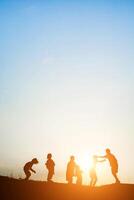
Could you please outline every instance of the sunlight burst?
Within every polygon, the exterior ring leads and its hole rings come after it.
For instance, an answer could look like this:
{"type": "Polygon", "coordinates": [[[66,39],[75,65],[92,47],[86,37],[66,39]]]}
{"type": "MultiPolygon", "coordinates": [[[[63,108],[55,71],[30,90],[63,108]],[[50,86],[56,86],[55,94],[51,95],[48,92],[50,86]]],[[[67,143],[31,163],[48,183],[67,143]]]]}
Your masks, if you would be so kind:
{"type": "Polygon", "coordinates": [[[85,157],[84,157],[80,159],[78,163],[82,171],[85,172],[89,171],[92,165],[92,161],[91,158],[85,157]]]}

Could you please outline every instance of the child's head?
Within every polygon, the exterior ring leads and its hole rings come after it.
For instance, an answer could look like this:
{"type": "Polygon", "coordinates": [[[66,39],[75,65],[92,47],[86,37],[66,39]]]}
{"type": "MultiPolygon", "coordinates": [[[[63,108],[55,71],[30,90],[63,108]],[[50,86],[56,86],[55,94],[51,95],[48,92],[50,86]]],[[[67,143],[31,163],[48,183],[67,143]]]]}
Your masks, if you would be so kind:
{"type": "Polygon", "coordinates": [[[50,152],[47,156],[47,159],[51,159],[52,158],[52,154],[50,152]]]}
{"type": "Polygon", "coordinates": [[[110,149],[107,148],[106,151],[107,154],[110,154],[111,153],[110,149]]]}
{"type": "Polygon", "coordinates": [[[37,158],[33,158],[32,161],[33,164],[38,164],[38,162],[37,158]]]}
{"type": "Polygon", "coordinates": [[[72,156],[70,156],[70,160],[73,161],[75,160],[75,158],[72,154],[72,156]]]}

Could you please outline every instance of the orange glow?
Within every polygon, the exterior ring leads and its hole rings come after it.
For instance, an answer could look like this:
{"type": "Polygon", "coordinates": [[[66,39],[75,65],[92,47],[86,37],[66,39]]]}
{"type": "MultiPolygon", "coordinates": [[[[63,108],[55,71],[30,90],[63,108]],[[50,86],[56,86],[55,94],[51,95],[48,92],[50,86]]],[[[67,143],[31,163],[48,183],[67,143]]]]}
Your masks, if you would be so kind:
{"type": "Polygon", "coordinates": [[[92,159],[89,157],[81,157],[83,158],[79,159],[78,163],[83,171],[84,172],[90,171],[88,170],[91,168],[92,164],[92,159]]]}

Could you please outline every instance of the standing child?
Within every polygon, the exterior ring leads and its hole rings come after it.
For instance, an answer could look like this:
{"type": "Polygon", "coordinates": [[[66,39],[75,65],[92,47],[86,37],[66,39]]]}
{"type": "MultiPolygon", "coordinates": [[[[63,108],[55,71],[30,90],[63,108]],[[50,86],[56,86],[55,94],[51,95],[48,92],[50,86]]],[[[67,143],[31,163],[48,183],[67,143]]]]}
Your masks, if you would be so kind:
{"type": "Polygon", "coordinates": [[[93,187],[96,185],[97,179],[96,168],[97,162],[103,162],[106,160],[99,160],[98,161],[97,156],[93,156],[92,160],[93,158],[92,162],[92,166],[90,170],[90,175],[91,181],[90,182],[90,186],[93,187]]]}
{"type": "Polygon", "coordinates": [[[76,182],[77,185],[82,185],[82,170],[81,170],[79,165],[76,165],[76,171],[75,171],[77,179],[76,182]]]}
{"type": "Polygon", "coordinates": [[[28,180],[30,177],[31,176],[31,172],[30,171],[32,171],[34,173],[36,173],[35,170],[32,169],[32,167],[34,164],[38,164],[38,160],[35,158],[33,159],[32,160],[32,161],[26,163],[23,169],[26,176],[25,180],[28,180]]]}
{"type": "Polygon", "coordinates": [[[71,155],[70,160],[67,165],[66,174],[66,179],[68,183],[68,184],[72,184],[73,182],[73,178],[75,175],[75,169],[76,167],[75,158],[76,157],[72,156],[71,155]]]}
{"type": "Polygon", "coordinates": [[[50,152],[47,156],[47,162],[45,163],[47,170],[48,168],[48,173],[47,180],[48,182],[52,182],[52,178],[54,174],[54,170],[55,164],[53,160],[52,159],[52,155],[50,152]]]}

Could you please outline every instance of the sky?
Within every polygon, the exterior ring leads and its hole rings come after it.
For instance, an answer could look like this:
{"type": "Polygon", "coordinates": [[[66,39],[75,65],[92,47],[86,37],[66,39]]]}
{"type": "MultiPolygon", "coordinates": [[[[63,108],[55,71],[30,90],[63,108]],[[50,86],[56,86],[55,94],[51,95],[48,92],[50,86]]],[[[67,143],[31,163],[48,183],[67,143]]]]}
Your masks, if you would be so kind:
{"type": "MultiPolygon", "coordinates": [[[[50,151],[56,164],[54,180],[58,182],[65,182],[65,176],[66,166],[71,154],[76,156],[76,162],[82,167],[84,179],[84,184],[88,184],[89,180],[89,169],[91,165],[91,160],[93,155],[105,155],[105,149],[110,148],[113,154],[117,157],[119,164],[119,176],[122,182],[134,183],[134,162],[133,158],[134,146],[134,125],[133,121],[134,117],[134,62],[133,58],[134,52],[134,2],[130,0],[96,0],[92,1],[88,0],[70,0],[66,1],[54,0],[40,0],[36,1],[32,0],[0,0],[0,24],[1,28],[0,35],[0,115],[0,174],[21,178],[24,178],[23,165],[34,157],[38,157],[39,165],[34,167],[38,173],[30,178],[44,181],[47,175],[47,171],[45,167],[46,156],[50,151]]],[[[99,185],[112,183],[114,180],[110,172],[109,162],[105,162],[97,165],[98,183],[99,185]]]]}

